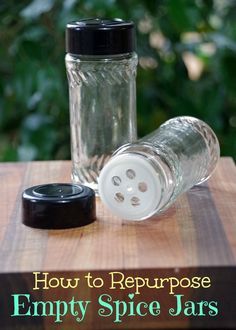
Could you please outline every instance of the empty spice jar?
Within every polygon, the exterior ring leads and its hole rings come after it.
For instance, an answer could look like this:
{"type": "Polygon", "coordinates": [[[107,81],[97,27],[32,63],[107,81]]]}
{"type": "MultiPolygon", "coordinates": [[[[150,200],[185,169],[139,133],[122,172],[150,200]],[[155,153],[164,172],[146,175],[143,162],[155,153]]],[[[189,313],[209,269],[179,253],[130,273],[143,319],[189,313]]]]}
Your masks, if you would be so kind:
{"type": "Polygon", "coordinates": [[[191,117],[183,116],[174,118],[166,122],[153,132],[140,140],[136,143],[129,143],[119,148],[113,155],[111,159],[103,169],[99,179],[99,192],[102,200],[113,213],[125,219],[132,220],[142,220],[147,218],[164,210],[173,203],[180,194],[186,191],[195,185],[203,182],[211,175],[216,166],[220,153],[219,144],[216,136],[210,127],[204,122],[198,119],[191,117]]]}
{"type": "Polygon", "coordinates": [[[69,86],[71,141],[72,169],[72,178],[74,182],[79,182],[97,190],[97,180],[99,173],[114,151],[123,144],[136,140],[136,78],[137,56],[135,52],[135,32],[133,23],[117,19],[112,20],[86,19],[67,24],[66,35],[66,55],[65,59],[69,86]]]}

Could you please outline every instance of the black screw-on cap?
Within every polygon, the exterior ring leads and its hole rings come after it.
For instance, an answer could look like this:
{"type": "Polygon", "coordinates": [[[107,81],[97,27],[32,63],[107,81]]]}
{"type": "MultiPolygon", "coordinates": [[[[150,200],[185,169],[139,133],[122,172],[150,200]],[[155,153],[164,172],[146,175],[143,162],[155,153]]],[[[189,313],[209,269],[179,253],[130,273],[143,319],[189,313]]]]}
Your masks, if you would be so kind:
{"type": "Polygon", "coordinates": [[[84,19],[73,22],[67,24],[66,35],[66,52],[76,55],[108,55],[123,54],[133,52],[135,49],[135,36],[134,23],[130,21],[124,21],[120,19],[113,19],[111,20],[94,18],[96,19],[84,19]]]}
{"type": "Polygon", "coordinates": [[[23,208],[22,221],[25,225],[36,228],[47,229],[60,229],[78,227],[92,223],[96,218],[95,198],[95,194],[93,190],[85,186],[74,184],[57,183],[53,184],[49,184],[36,186],[27,189],[23,192],[22,197],[23,208]]]}

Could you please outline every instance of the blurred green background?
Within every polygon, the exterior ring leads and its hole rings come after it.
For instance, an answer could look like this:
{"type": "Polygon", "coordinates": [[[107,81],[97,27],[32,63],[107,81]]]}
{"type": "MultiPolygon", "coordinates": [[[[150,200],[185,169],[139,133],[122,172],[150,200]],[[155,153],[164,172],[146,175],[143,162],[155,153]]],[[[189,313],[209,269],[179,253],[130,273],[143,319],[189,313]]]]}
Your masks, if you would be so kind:
{"type": "Polygon", "coordinates": [[[138,133],[142,136],[156,128],[167,119],[179,115],[191,115],[205,120],[216,132],[221,144],[222,155],[236,156],[236,2],[229,0],[148,0],[85,0],[39,0],[27,1],[1,0],[0,5],[0,121],[0,161],[30,160],[37,159],[70,159],[70,139],[67,80],[64,63],[65,48],[64,43],[64,34],[66,22],[79,18],[98,17],[132,19],[137,25],[137,50],[139,60],[137,87],[138,133]]]}

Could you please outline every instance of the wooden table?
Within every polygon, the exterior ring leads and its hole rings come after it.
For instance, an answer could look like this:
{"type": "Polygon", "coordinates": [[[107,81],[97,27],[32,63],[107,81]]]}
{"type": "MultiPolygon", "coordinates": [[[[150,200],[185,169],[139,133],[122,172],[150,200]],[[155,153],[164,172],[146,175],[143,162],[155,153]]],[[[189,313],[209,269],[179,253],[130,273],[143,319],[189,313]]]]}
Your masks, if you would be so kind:
{"type": "MultiPolygon", "coordinates": [[[[189,276],[203,274],[211,276],[212,290],[198,290],[196,298],[219,299],[220,312],[218,317],[187,317],[173,318],[164,315],[158,318],[128,318],[120,324],[113,324],[111,320],[98,318],[94,314],[79,328],[88,329],[149,329],[203,328],[218,327],[236,329],[236,166],[231,158],[222,158],[215,172],[208,182],[193,188],[186,194],[182,195],[172,207],[162,215],[142,222],[128,222],[113,216],[101,203],[97,197],[97,221],[83,228],[64,230],[42,230],[26,227],[21,222],[21,195],[23,190],[29,186],[52,182],[69,182],[71,165],[69,161],[60,161],[17,163],[0,163],[0,190],[1,194],[0,203],[0,272],[1,283],[0,290],[8,300],[13,291],[22,290],[22,285],[29,290],[32,286],[33,271],[46,271],[58,276],[62,274],[70,277],[88,272],[105,277],[113,270],[139,276],[189,276]]],[[[9,318],[11,303],[6,303],[4,308],[0,309],[4,314],[1,329],[33,329],[33,325],[37,329],[59,329],[50,318],[38,318],[37,322],[28,318],[26,323],[21,319],[9,318]]],[[[70,318],[63,323],[63,329],[71,329],[79,325],[70,318]]],[[[195,296],[197,290],[184,290],[188,297],[195,296]]],[[[142,294],[149,299],[153,297],[153,292],[147,291],[142,294]]],[[[163,293],[160,299],[167,300],[168,293],[163,293]]],[[[87,289],[83,288],[85,294],[87,289]]],[[[44,289],[42,295],[46,294],[44,289]]]]}

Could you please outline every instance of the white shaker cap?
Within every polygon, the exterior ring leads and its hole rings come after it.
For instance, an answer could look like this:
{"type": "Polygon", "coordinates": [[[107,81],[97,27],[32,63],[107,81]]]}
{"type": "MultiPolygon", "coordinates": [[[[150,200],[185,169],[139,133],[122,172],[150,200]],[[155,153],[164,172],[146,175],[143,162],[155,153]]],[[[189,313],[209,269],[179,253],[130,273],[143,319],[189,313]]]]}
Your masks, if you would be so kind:
{"type": "Polygon", "coordinates": [[[102,201],[110,210],[114,214],[124,219],[131,220],[143,220],[153,215],[161,199],[162,189],[159,175],[149,161],[140,155],[132,154],[122,154],[113,157],[104,167],[102,170],[98,180],[98,189],[102,201]]]}

